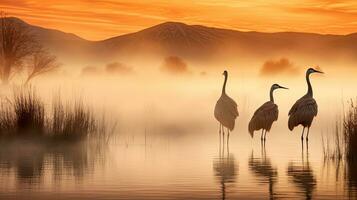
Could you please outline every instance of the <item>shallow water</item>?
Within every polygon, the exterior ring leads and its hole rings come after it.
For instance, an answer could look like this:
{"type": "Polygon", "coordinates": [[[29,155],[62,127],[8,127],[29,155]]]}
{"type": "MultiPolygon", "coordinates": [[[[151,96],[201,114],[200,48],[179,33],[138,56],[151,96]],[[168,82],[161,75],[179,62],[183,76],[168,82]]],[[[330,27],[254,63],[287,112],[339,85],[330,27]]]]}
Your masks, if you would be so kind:
{"type": "MultiPolygon", "coordinates": [[[[278,198],[301,199],[347,199],[356,198],[357,190],[357,177],[354,171],[356,165],[352,163],[323,161],[322,136],[333,139],[332,135],[336,120],[341,113],[343,99],[339,93],[340,88],[325,80],[322,85],[320,78],[315,87],[321,89],[315,94],[319,105],[319,115],[315,120],[310,133],[309,143],[302,146],[300,138],[301,131],[300,127],[291,132],[287,129],[287,112],[292,103],[305,92],[305,84],[288,92],[276,92],[276,99],[280,111],[279,120],[274,124],[265,144],[260,142],[260,133],[256,133],[253,140],[247,132],[247,124],[255,108],[267,100],[268,95],[266,83],[255,83],[249,86],[249,81],[230,82],[229,90],[232,97],[237,100],[240,113],[235,130],[230,135],[229,145],[219,143],[218,125],[213,116],[213,108],[216,100],[219,96],[221,83],[212,84],[210,80],[177,80],[173,83],[163,86],[160,81],[125,83],[114,80],[79,82],[73,82],[68,86],[61,86],[65,95],[78,92],[67,88],[78,88],[87,101],[94,104],[99,110],[103,107],[111,112],[113,118],[118,119],[117,137],[106,147],[94,147],[88,144],[69,146],[45,147],[25,141],[10,145],[2,145],[0,149],[0,199],[239,199],[272,199],[278,198]],[[197,87],[187,87],[193,82],[197,87]],[[326,92],[328,86],[331,92],[326,92]]],[[[46,100],[48,93],[53,93],[53,84],[38,87],[46,100]]],[[[344,90],[349,95],[353,90],[352,86],[344,90]]],[[[289,87],[295,86],[282,84],[289,87]]]]}
{"type": "Polygon", "coordinates": [[[249,138],[241,136],[239,132],[232,132],[228,149],[226,143],[220,152],[218,135],[213,132],[205,136],[188,136],[176,138],[165,136],[160,136],[160,140],[146,136],[146,146],[144,138],[134,138],[126,143],[112,144],[105,152],[99,153],[86,146],[82,148],[67,148],[63,150],[42,151],[35,148],[27,149],[18,149],[11,154],[2,154],[0,160],[1,169],[0,173],[1,199],[152,199],[234,199],[238,198],[251,199],[283,198],[318,199],[347,199],[357,193],[354,173],[350,171],[346,165],[339,166],[333,163],[323,163],[321,151],[314,152],[310,147],[318,144],[317,137],[310,137],[309,147],[302,147],[298,137],[290,136],[291,140],[287,143],[282,144],[271,136],[262,147],[259,137],[255,137],[253,141],[249,138]]]}

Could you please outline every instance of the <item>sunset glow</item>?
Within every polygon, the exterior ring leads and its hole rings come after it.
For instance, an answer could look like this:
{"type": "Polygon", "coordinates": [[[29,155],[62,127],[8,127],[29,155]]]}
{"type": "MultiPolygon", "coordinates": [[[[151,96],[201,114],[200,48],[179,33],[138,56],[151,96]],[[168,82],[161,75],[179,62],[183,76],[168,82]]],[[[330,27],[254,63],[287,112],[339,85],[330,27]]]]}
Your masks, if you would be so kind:
{"type": "Polygon", "coordinates": [[[103,0],[99,1],[81,0],[72,1],[68,0],[49,0],[45,1],[37,0],[1,0],[0,9],[12,16],[19,17],[29,23],[73,33],[90,40],[98,40],[133,32],[167,21],[178,21],[190,24],[196,24],[247,31],[256,31],[271,32],[286,31],[309,32],[328,34],[348,34],[357,31],[357,2],[352,0],[347,1],[333,0],[294,0],[283,2],[279,0],[272,0],[266,1],[260,0],[246,1],[224,0],[219,2],[211,0],[185,1],[174,0],[170,1],[156,0],[137,1],[121,0],[103,0]]]}
{"type": "Polygon", "coordinates": [[[120,199],[124,200],[213,199],[231,200],[236,199],[357,199],[357,56],[357,0],[114,0],[0,0],[0,199],[14,199],[21,200],[36,199],[77,200],[120,199]]]}

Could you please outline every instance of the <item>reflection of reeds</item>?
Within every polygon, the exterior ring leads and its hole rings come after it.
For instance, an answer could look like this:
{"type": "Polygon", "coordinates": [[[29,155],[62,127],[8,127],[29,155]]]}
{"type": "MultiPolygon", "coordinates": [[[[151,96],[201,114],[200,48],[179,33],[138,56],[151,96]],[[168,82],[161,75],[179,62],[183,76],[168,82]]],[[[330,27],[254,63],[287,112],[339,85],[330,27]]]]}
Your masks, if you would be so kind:
{"type": "Polygon", "coordinates": [[[105,121],[105,118],[97,118],[91,109],[85,105],[81,99],[74,101],[74,103],[62,104],[60,96],[52,103],[52,112],[46,112],[44,104],[36,94],[33,88],[22,88],[15,92],[13,100],[8,104],[2,103],[0,109],[0,136],[5,137],[17,137],[25,135],[33,137],[36,136],[41,136],[42,139],[49,139],[53,141],[60,141],[64,140],[69,141],[76,141],[91,137],[105,141],[108,141],[109,133],[115,132],[113,130],[109,130],[105,121]]]}
{"type": "Polygon", "coordinates": [[[44,179],[51,177],[56,184],[61,183],[62,179],[69,175],[73,177],[77,180],[82,180],[88,172],[93,170],[98,161],[105,159],[105,153],[107,149],[102,146],[98,146],[88,142],[72,143],[62,143],[59,145],[55,145],[52,143],[30,143],[26,140],[19,140],[15,141],[0,141],[0,172],[3,173],[0,178],[7,179],[5,178],[13,179],[15,174],[15,181],[19,184],[26,184],[26,187],[31,187],[43,184],[44,179]],[[5,172],[14,171],[14,174],[5,172]]]}

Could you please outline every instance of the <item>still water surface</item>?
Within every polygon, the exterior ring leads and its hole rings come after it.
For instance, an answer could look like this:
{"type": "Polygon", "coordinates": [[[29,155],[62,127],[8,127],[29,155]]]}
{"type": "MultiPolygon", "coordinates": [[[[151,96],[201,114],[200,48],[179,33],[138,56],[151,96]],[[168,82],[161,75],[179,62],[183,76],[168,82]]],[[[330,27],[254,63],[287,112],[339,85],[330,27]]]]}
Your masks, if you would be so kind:
{"type": "MultiPolygon", "coordinates": [[[[124,143],[111,144],[107,149],[98,149],[84,145],[80,147],[53,147],[45,149],[28,145],[17,146],[15,151],[11,149],[7,152],[2,151],[0,159],[0,175],[1,199],[238,199],[273,199],[277,198],[306,199],[347,199],[355,197],[356,191],[356,182],[355,169],[342,163],[338,164],[332,162],[328,163],[323,162],[321,151],[311,152],[313,148],[302,147],[298,137],[294,137],[297,141],[281,144],[272,138],[263,145],[258,136],[252,141],[245,140],[251,138],[239,137],[238,133],[233,132],[229,145],[219,147],[218,133],[206,136],[172,138],[163,136],[156,138],[146,137],[146,145],[144,138],[130,138],[124,143]]],[[[319,137],[312,137],[308,145],[316,145],[320,143],[315,140],[319,137]]]]}

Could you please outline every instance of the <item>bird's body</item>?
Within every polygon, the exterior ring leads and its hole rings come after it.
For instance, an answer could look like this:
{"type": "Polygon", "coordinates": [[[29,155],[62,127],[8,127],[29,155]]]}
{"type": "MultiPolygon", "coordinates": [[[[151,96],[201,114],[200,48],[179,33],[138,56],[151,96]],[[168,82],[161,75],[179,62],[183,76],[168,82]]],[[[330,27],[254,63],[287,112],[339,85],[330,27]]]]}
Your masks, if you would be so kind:
{"type": "Polygon", "coordinates": [[[279,110],[278,112],[278,107],[274,102],[268,101],[256,110],[251,120],[250,120],[248,129],[250,134],[253,135],[254,131],[258,131],[258,130],[262,129],[269,132],[271,128],[274,121],[277,121],[279,110]]]}
{"type": "Polygon", "coordinates": [[[218,100],[215,107],[214,114],[215,118],[225,127],[229,129],[231,132],[234,128],[235,124],[235,120],[238,116],[239,114],[238,115],[237,105],[235,101],[227,95],[226,94],[222,94],[220,98],[218,100]]]}
{"type": "Polygon", "coordinates": [[[226,94],[225,87],[226,89],[226,84],[228,76],[228,72],[226,71],[225,70],[223,74],[225,77],[222,89],[222,93],[215,106],[214,113],[214,115],[217,120],[220,124],[219,133],[223,132],[223,143],[224,141],[224,128],[225,126],[228,130],[227,141],[227,148],[228,146],[229,135],[229,131],[233,130],[235,126],[235,121],[236,119],[239,115],[237,107],[238,107],[236,102],[226,94]]]}
{"type": "Polygon", "coordinates": [[[289,112],[289,117],[288,126],[290,130],[293,130],[295,126],[301,125],[304,127],[311,127],[312,122],[314,117],[317,115],[318,111],[318,107],[316,102],[314,98],[304,95],[306,96],[304,96],[298,100],[296,102],[292,107],[289,112]]]}
{"type": "MultiPolygon", "coordinates": [[[[278,106],[274,103],[273,92],[274,90],[279,88],[283,88],[288,89],[277,84],[273,84],[271,88],[270,93],[270,100],[265,103],[256,110],[253,115],[249,123],[248,128],[250,134],[253,138],[254,131],[256,131],[262,129],[262,137],[261,137],[263,140],[263,133],[265,130],[265,133],[270,131],[273,123],[275,121],[277,121],[279,112],[278,110],[278,106]]],[[[265,135],[264,138],[265,140],[265,135]]]]}
{"type": "Polygon", "coordinates": [[[309,68],[306,72],[306,80],[308,88],[307,92],[304,96],[297,100],[290,110],[288,116],[289,114],[289,118],[288,125],[289,129],[292,130],[296,127],[300,125],[304,126],[303,127],[303,130],[301,138],[303,141],[303,137],[305,128],[308,128],[307,137],[306,135],[306,140],[308,140],[309,130],[313,121],[314,117],[317,116],[318,110],[318,106],[314,98],[313,97],[313,92],[310,80],[310,74],[313,73],[323,73],[319,71],[312,68],[309,68]]]}

